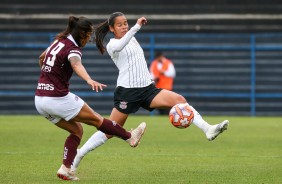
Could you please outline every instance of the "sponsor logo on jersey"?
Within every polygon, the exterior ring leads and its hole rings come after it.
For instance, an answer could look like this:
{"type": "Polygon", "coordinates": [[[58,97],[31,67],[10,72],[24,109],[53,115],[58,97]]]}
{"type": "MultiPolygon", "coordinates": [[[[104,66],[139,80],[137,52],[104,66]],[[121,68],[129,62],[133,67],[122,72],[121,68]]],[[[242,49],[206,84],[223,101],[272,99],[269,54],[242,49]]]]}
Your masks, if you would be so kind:
{"type": "Polygon", "coordinates": [[[54,90],[54,85],[53,84],[39,83],[38,84],[37,89],[41,90],[45,90],[52,91],[54,90]]]}
{"type": "Polygon", "coordinates": [[[126,109],[127,107],[127,103],[129,102],[125,102],[124,101],[120,102],[119,108],[120,107],[122,109],[126,109]]]}
{"type": "Polygon", "coordinates": [[[42,70],[44,72],[50,73],[52,69],[52,67],[47,65],[42,65],[41,71],[42,70]]]}

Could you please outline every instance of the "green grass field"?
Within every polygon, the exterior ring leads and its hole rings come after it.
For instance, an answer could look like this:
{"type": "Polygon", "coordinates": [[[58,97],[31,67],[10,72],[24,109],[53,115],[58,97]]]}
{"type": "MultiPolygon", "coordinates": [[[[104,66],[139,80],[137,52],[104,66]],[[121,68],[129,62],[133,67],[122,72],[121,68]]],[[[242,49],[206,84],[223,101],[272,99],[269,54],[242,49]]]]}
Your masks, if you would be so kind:
{"type": "MultiPolygon", "coordinates": [[[[168,121],[168,117],[152,116],[132,116],[127,120],[126,128],[135,127],[141,121],[147,121],[147,130],[138,148],[131,148],[124,142],[116,138],[110,140],[106,144],[94,151],[84,158],[78,171],[78,176],[81,180],[80,183],[128,184],[137,183],[149,184],[153,183],[160,184],[166,183],[170,184],[199,183],[203,184],[226,183],[230,184],[237,183],[255,184],[268,183],[282,183],[282,117],[255,118],[247,117],[205,117],[213,125],[225,119],[230,119],[229,129],[212,142],[207,141],[203,133],[193,125],[186,129],[175,129],[168,121]]],[[[56,172],[61,164],[64,140],[68,134],[50,123],[41,116],[0,116],[0,183],[29,183],[65,183],[56,177],[56,172]]],[[[96,129],[85,124],[83,144],[96,129]]]]}

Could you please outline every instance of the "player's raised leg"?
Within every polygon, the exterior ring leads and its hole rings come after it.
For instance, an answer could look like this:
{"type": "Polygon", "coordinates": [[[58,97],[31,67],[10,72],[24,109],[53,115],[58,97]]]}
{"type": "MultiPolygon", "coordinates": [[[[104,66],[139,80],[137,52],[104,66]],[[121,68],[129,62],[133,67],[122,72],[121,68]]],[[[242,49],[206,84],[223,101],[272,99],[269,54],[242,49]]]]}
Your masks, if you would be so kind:
{"type": "Polygon", "coordinates": [[[170,108],[177,104],[182,103],[187,103],[191,108],[193,110],[194,116],[192,123],[202,130],[205,134],[208,140],[212,141],[213,140],[221,133],[225,130],[227,129],[229,122],[230,121],[226,120],[219,124],[213,125],[211,125],[205,121],[195,108],[194,108],[189,104],[188,104],[186,100],[183,96],[176,93],[172,91],[166,90],[162,90],[153,100],[151,104],[152,109],[153,108],[170,108]],[[165,99],[167,100],[162,100],[165,99]]]}
{"type": "Polygon", "coordinates": [[[194,115],[194,119],[193,124],[194,124],[202,130],[205,134],[208,140],[211,141],[213,140],[220,134],[224,131],[227,130],[228,124],[229,126],[229,121],[227,120],[225,120],[221,123],[215,125],[211,125],[207,123],[197,111],[191,106],[189,106],[193,109],[194,115]]]}
{"type": "MultiPolygon", "coordinates": [[[[75,173],[81,161],[86,154],[104,144],[108,139],[106,135],[103,132],[99,131],[95,133],[94,133],[81,148],[82,149],[77,149],[77,153],[71,166],[71,171],[75,173]]],[[[130,131],[131,133],[131,138],[125,141],[128,142],[131,147],[137,147],[140,142],[140,140],[145,131],[146,127],[146,123],[144,122],[142,122],[138,127],[130,131]]]]}
{"type": "MultiPolygon", "coordinates": [[[[104,144],[108,139],[114,137],[111,135],[107,135],[104,133],[100,131],[96,131],[84,144],[81,148],[77,150],[77,154],[71,167],[72,171],[76,171],[83,157],[88,153],[96,149],[100,146],[104,144]]],[[[125,114],[119,111],[115,108],[113,108],[113,109],[109,118],[109,119],[113,120],[120,125],[123,126],[127,119],[128,115],[129,114],[125,114]]],[[[136,128],[142,130],[142,133],[144,133],[146,127],[144,127],[144,123],[142,123],[136,128]]]]}

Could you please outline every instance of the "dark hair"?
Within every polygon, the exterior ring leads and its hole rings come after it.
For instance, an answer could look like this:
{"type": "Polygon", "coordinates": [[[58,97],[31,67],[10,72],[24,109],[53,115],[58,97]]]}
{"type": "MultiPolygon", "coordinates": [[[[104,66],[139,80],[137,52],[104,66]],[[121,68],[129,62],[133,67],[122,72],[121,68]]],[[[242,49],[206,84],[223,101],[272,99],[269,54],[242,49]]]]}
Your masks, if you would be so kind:
{"type": "Polygon", "coordinates": [[[159,51],[155,53],[155,58],[159,58],[159,57],[163,56],[163,53],[160,51],[159,51]]]}
{"type": "Polygon", "coordinates": [[[111,14],[109,19],[106,21],[101,23],[94,28],[95,35],[95,39],[96,45],[99,50],[101,53],[102,55],[106,50],[104,46],[103,43],[105,37],[109,31],[109,26],[114,26],[115,20],[115,18],[119,16],[123,16],[124,14],[121,12],[116,12],[111,14]]]}
{"type": "Polygon", "coordinates": [[[80,17],[70,16],[68,20],[68,25],[65,31],[62,32],[58,34],[55,38],[55,39],[59,40],[65,38],[67,38],[68,35],[71,34],[78,45],[81,46],[81,40],[85,38],[88,35],[86,34],[93,31],[93,26],[92,22],[88,19],[84,17],[80,17]]]}

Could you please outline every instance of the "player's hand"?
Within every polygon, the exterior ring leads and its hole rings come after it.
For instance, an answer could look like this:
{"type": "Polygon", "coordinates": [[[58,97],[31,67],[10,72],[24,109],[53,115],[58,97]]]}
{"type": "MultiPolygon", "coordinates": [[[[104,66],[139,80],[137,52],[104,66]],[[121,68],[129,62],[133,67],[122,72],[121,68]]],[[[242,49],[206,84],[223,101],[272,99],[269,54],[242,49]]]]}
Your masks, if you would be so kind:
{"type": "Polygon", "coordinates": [[[142,17],[138,19],[137,22],[140,26],[145,25],[147,23],[147,19],[144,17],[142,17]]]}
{"type": "Polygon", "coordinates": [[[91,87],[94,92],[95,89],[96,92],[103,91],[103,87],[107,87],[107,85],[100,83],[91,79],[90,79],[88,80],[87,81],[87,82],[91,87]]]}

